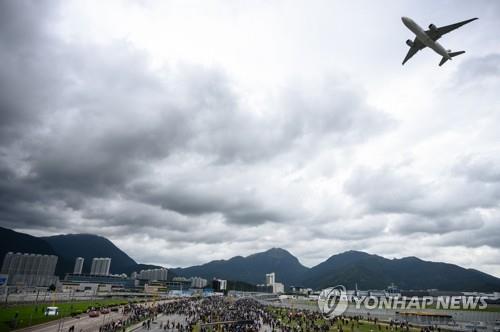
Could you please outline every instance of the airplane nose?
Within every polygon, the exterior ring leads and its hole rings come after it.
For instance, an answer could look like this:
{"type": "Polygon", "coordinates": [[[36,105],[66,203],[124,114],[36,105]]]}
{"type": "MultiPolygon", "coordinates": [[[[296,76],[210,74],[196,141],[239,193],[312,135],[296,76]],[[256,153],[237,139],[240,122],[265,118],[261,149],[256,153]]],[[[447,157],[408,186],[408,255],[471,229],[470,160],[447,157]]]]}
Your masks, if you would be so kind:
{"type": "Polygon", "coordinates": [[[401,16],[401,19],[404,25],[408,27],[409,27],[412,21],[409,17],[407,17],[403,16],[402,18],[401,16]]]}

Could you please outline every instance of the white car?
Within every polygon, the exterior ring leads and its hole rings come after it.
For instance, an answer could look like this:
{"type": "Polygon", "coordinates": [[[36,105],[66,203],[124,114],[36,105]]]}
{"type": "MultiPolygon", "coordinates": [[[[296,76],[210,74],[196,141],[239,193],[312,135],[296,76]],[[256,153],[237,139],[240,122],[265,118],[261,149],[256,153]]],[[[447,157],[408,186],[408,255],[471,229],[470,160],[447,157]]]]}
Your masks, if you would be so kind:
{"type": "Polygon", "coordinates": [[[59,315],[59,308],[57,307],[47,307],[44,314],[46,315],[44,316],[55,316],[59,315]]]}

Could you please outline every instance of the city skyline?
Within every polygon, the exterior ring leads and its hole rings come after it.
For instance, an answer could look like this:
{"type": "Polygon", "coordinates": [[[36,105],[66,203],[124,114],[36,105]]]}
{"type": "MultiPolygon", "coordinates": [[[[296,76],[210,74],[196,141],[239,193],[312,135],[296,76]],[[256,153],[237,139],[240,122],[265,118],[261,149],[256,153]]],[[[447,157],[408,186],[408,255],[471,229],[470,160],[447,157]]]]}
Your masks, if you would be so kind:
{"type": "Polygon", "coordinates": [[[366,3],[362,2],[298,1],[292,6],[279,1],[249,3],[220,1],[194,2],[171,1],[150,3],[111,1],[106,3],[1,1],[0,7],[0,112],[0,226],[39,236],[73,233],[104,235],[138,262],[171,267],[190,266],[279,247],[294,253],[305,266],[312,266],[337,253],[356,249],[389,258],[415,256],[426,260],[447,262],[500,276],[500,149],[498,92],[500,88],[500,5],[499,1],[444,1],[366,3]],[[479,16],[479,20],[446,37],[446,47],[468,52],[438,68],[439,58],[425,50],[402,68],[401,62],[408,49],[405,41],[412,37],[400,19],[408,14],[423,27],[444,25],[479,16]]]}

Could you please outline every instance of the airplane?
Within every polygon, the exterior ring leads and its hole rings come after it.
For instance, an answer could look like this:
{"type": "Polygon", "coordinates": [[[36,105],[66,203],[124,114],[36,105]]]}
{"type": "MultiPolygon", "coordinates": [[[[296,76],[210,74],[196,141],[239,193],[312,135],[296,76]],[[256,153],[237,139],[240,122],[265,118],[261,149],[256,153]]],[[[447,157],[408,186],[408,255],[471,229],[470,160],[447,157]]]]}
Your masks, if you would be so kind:
{"type": "Polygon", "coordinates": [[[441,66],[448,60],[452,60],[452,58],[461,54],[465,53],[465,51],[451,52],[451,50],[445,50],[445,48],[437,42],[443,35],[456,29],[466,24],[478,19],[479,18],[474,18],[453,24],[441,27],[437,27],[433,24],[429,24],[429,29],[424,31],[415,21],[408,17],[402,17],[403,24],[416,35],[415,39],[413,41],[409,39],[405,42],[410,48],[402,63],[402,66],[419,51],[426,47],[430,48],[443,57],[438,65],[441,66]]]}

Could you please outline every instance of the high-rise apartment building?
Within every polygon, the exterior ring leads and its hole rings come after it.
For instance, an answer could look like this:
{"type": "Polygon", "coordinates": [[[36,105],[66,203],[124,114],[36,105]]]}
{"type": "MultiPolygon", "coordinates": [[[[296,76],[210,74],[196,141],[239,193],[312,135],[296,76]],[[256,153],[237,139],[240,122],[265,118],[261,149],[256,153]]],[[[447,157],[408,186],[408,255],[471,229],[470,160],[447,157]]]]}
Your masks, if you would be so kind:
{"type": "Polygon", "coordinates": [[[166,281],[167,279],[168,270],[163,268],[159,268],[161,269],[155,269],[141,270],[139,274],[138,273],[137,278],[142,280],[157,281],[166,281]]]}
{"type": "Polygon", "coordinates": [[[8,285],[41,286],[48,286],[55,283],[58,278],[54,275],[57,263],[58,257],[53,255],[45,255],[22,253],[16,253],[10,252],[5,255],[0,273],[3,274],[8,275],[8,285]]]}
{"type": "Polygon", "coordinates": [[[90,274],[93,275],[109,275],[110,268],[111,262],[111,258],[93,258],[91,267],[91,271],[90,274]]]}
{"type": "Polygon", "coordinates": [[[208,283],[206,279],[199,277],[194,277],[192,278],[191,279],[191,287],[194,288],[202,288],[206,287],[208,283]]]}
{"type": "Polygon", "coordinates": [[[84,258],[80,257],[78,257],[75,259],[75,263],[74,270],[73,274],[82,274],[83,265],[84,261],[84,258]]]}
{"type": "Polygon", "coordinates": [[[274,285],[275,281],[275,273],[274,272],[266,274],[266,284],[267,286],[271,286],[274,285]]]}

